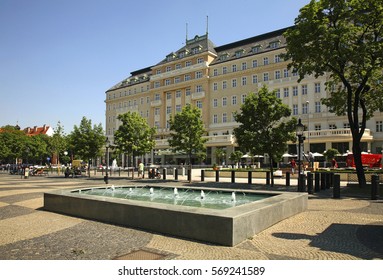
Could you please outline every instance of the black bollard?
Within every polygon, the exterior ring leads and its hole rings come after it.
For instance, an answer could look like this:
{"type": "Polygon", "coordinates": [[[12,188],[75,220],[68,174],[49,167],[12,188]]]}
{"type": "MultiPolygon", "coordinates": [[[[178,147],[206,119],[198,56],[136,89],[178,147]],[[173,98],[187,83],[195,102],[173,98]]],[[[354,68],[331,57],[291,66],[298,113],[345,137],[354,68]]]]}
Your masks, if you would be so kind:
{"type": "Polygon", "coordinates": [[[340,176],[339,174],[335,174],[334,176],[333,174],[333,198],[337,198],[336,199],[340,198],[340,176]]]}
{"type": "Polygon", "coordinates": [[[216,182],[219,182],[219,170],[216,170],[215,179],[216,182]]]}
{"type": "Polygon", "coordinates": [[[330,189],[331,185],[331,174],[329,173],[324,173],[326,174],[325,179],[326,177],[325,181],[326,179],[326,189],[330,189]]]}
{"type": "Polygon", "coordinates": [[[321,174],[321,180],[320,178],[321,186],[321,190],[325,190],[326,188],[326,174],[327,173],[323,172],[321,174]]]}
{"type": "Polygon", "coordinates": [[[334,173],[330,173],[330,179],[329,180],[330,184],[330,188],[333,187],[334,187],[334,176],[335,174],[334,173]]]}
{"type": "Polygon", "coordinates": [[[191,169],[188,169],[187,172],[187,178],[188,182],[191,182],[191,169]]]}
{"type": "Polygon", "coordinates": [[[315,185],[314,189],[315,193],[320,192],[320,173],[315,173],[315,185]]]}
{"type": "Polygon", "coordinates": [[[201,181],[204,181],[205,179],[205,170],[202,169],[201,172],[201,181]]]}
{"type": "Polygon", "coordinates": [[[248,171],[248,184],[252,184],[252,171],[248,171]]]}
{"type": "Polygon", "coordinates": [[[175,168],[174,173],[174,180],[178,180],[178,170],[179,169],[175,168]]]}
{"type": "Polygon", "coordinates": [[[371,200],[377,200],[379,196],[379,176],[377,175],[372,175],[371,178],[371,200]]]}
{"type": "Polygon", "coordinates": [[[231,172],[231,183],[235,183],[235,172],[233,169],[231,172]]]}
{"type": "Polygon", "coordinates": [[[266,174],[266,185],[270,185],[270,171],[267,171],[266,174]]]}
{"type": "Polygon", "coordinates": [[[165,168],[163,168],[163,180],[166,180],[167,173],[167,169],[165,168]]]}
{"type": "Polygon", "coordinates": [[[305,192],[306,190],[305,174],[299,174],[298,181],[298,191],[301,192],[305,192]]]}
{"type": "Polygon", "coordinates": [[[308,194],[312,194],[314,193],[313,188],[313,174],[310,172],[308,172],[307,175],[307,188],[308,194]]]}
{"type": "Polygon", "coordinates": [[[287,187],[290,186],[290,172],[286,172],[286,185],[287,187]]]}

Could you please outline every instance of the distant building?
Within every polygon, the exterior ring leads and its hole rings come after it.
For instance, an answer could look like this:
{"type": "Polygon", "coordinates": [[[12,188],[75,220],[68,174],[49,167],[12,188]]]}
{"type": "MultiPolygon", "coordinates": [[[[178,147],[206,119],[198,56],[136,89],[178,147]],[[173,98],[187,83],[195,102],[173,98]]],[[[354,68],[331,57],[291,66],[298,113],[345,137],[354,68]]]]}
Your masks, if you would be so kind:
{"type": "Polygon", "coordinates": [[[31,136],[40,135],[38,134],[43,134],[48,136],[52,136],[54,133],[53,128],[44,124],[42,127],[34,126],[33,128],[29,127],[28,127],[23,130],[26,134],[26,135],[31,136]]]}
{"type": "MultiPolygon", "coordinates": [[[[207,34],[187,40],[182,48],[165,56],[163,60],[156,63],[152,66],[131,72],[130,76],[121,81],[106,91],[106,134],[111,141],[121,122],[117,119],[118,115],[129,111],[136,112],[146,119],[149,125],[157,129],[156,145],[152,153],[145,158],[146,162],[161,164],[173,163],[180,164],[186,162],[186,156],[174,153],[169,150],[168,139],[170,135],[169,122],[170,117],[179,112],[187,104],[191,104],[201,109],[208,140],[206,144],[207,164],[215,163],[214,153],[217,148],[224,148],[227,156],[225,162],[229,162],[228,158],[231,152],[238,148],[232,130],[239,125],[234,119],[234,113],[239,110],[249,92],[257,92],[264,84],[291,108],[292,116],[302,119],[302,123],[306,126],[304,147],[304,151],[321,152],[335,147],[341,154],[352,149],[352,139],[347,116],[336,116],[320,101],[328,96],[325,86],[328,76],[315,77],[315,75],[308,75],[298,84],[298,74],[287,67],[289,61],[284,61],[279,54],[285,52],[286,40],[283,35],[287,28],[216,47],[209,39],[207,34]]],[[[383,138],[383,113],[377,112],[368,122],[361,140],[362,150],[377,153],[382,152],[383,138]]],[[[289,143],[288,153],[296,154],[296,143],[289,143]]]]}

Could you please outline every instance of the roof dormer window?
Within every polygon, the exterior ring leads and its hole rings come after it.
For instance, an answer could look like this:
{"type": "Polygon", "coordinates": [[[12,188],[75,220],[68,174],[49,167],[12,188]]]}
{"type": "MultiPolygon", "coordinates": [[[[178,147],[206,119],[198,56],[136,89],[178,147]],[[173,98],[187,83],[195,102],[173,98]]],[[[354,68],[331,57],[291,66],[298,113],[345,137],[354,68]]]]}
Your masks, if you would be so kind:
{"type": "Polygon", "coordinates": [[[270,42],[270,44],[269,45],[270,49],[275,49],[279,47],[281,42],[279,40],[277,41],[270,42]]]}
{"type": "Polygon", "coordinates": [[[238,58],[242,56],[245,51],[244,49],[240,49],[242,50],[237,50],[235,53],[235,57],[238,58]]]}
{"type": "Polygon", "coordinates": [[[258,45],[253,46],[252,48],[252,52],[255,53],[259,53],[261,50],[262,49],[261,45],[258,44],[258,45]]]}

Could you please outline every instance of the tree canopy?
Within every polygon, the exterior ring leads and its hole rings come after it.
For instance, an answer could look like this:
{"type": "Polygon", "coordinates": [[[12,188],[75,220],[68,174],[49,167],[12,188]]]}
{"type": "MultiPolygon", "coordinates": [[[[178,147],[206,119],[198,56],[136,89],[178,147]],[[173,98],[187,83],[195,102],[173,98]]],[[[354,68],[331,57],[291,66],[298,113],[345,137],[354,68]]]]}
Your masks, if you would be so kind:
{"type": "Polygon", "coordinates": [[[297,122],[295,118],[290,118],[291,112],[290,108],[286,105],[282,103],[281,99],[276,97],[275,92],[269,92],[266,86],[263,86],[258,93],[250,93],[245,100],[241,107],[241,111],[235,114],[235,120],[241,125],[234,129],[234,134],[241,149],[249,151],[252,155],[268,153],[271,161],[270,167],[272,175],[272,185],[274,184],[273,175],[273,162],[278,162],[281,158],[283,154],[287,149],[287,141],[295,141],[296,137],[294,133],[297,122]]]}
{"type": "Polygon", "coordinates": [[[102,148],[105,143],[105,138],[103,129],[101,123],[97,125],[95,123],[92,127],[92,121],[84,116],[81,121],[79,126],[75,125],[72,132],[68,136],[71,148],[76,156],[85,161],[88,161],[97,157],[102,154],[102,148]]]}
{"type": "Polygon", "coordinates": [[[328,98],[321,101],[328,106],[329,110],[339,115],[347,115],[353,139],[353,151],[360,186],[365,186],[365,178],[361,158],[361,139],[365,131],[367,121],[375,111],[383,109],[383,52],[383,2],[374,0],[348,0],[344,1],[332,0],[312,0],[309,4],[303,7],[295,21],[295,26],[287,31],[285,35],[287,42],[287,51],[283,58],[292,60],[289,66],[299,73],[300,79],[307,75],[312,74],[316,76],[329,75],[329,79],[327,84],[328,98]]]}
{"type": "Polygon", "coordinates": [[[178,113],[173,117],[169,120],[170,128],[171,132],[168,140],[170,145],[174,151],[188,155],[190,165],[192,162],[192,156],[195,155],[199,156],[201,153],[205,153],[204,143],[206,143],[207,139],[202,137],[206,132],[201,116],[202,115],[201,110],[196,107],[192,107],[190,104],[184,107],[183,107],[182,111],[178,113]]]}
{"type": "Polygon", "coordinates": [[[155,145],[154,136],[156,132],[156,129],[149,126],[146,120],[142,117],[136,112],[128,112],[118,116],[118,120],[122,122],[118,129],[114,135],[114,144],[117,152],[122,153],[126,153],[133,156],[138,155],[143,155],[149,152],[153,149],[155,145]]]}

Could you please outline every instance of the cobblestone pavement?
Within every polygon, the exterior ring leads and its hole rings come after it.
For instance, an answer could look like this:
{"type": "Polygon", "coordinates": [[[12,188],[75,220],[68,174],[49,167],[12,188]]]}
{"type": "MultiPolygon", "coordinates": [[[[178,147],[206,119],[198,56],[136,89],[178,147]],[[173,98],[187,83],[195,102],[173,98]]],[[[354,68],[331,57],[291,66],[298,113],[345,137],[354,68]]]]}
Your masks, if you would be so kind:
{"type": "MultiPolygon", "coordinates": [[[[308,210],[278,223],[239,244],[234,247],[227,247],[186,240],[140,230],[92,221],[45,211],[43,207],[43,193],[52,190],[80,187],[105,185],[101,177],[65,179],[61,177],[31,177],[25,180],[19,176],[0,173],[0,260],[49,260],[53,259],[66,260],[84,259],[89,260],[103,260],[119,258],[123,259],[136,258],[189,259],[197,260],[212,259],[232,259],[243,260],[247,259],[270,260],[362,260],[383,259],[383,200],[373,201],[359,198],[345,197],[336,200],[331,198],[332,194],[330,190],[322,191],[318,194],[309,196],[308,210]]],[[[111,184],[135,184],[146,182],[143,180],[131,181],[119,177],[110,179],[111,184]]],[[[226,185],[230,183],[194,182],[200,186],[226,185]]],[[[172,181],[171,185],[181,185],[186,183],[172,181]]],[[[265,188],[265,186],[252,186],[252,188],[265,188]]],[[[246,183],[241,187],[250,187],[246,183]]],[[[289,191],[293,190],[297,187],[290,187],[289,191]]],[[[241,186],[240,182],[235,186],[241,186]]]]}

